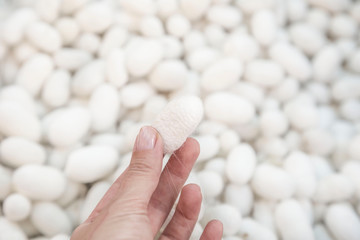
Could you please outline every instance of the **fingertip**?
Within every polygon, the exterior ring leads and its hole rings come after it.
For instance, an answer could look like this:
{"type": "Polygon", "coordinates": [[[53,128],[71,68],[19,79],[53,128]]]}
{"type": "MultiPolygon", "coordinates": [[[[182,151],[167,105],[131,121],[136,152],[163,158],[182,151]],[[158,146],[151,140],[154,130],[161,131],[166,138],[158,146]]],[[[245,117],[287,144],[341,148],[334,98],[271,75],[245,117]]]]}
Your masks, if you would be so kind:
{"type": "Polygon", "coordinates": [[[222,239],[223,231],[223,225],[221,221],[214,219],[216,220],[212,220],[206,225],[200,240],[218,240],[222,239]]]}
{"type": "Polygon", "coordinates": [[[189,219],[197,219],[200,211],[202,198],[200,188],[195,184],[190,184],[185,186],[184,186],[182,190],[179,202],[179,210],[189,219]]]}
{"type": "Polygon", "coordinates": [[[198,157],[200,153],[200,145],[196,139],[190,137],[186,139],[186,140],[180,148],[174,152],[177,155],[181,154],[186,152],[188,156],[192,157],[190,158],[196,160],[198,157]]]}
{"type": "Polygon", "coordinates": [[[220,220],[214,219],[215,220],[211,220],[208,224],[210,224],[219,231],[221,232],[221,236],[222,235],[223,229],[223,224],[220,220]]]}
{"type": "Polygon", "coordinates": [[[196,184],[192,183],[184,186],[182,190],[182,194],[187,196],[188,195],[193,199],[199,200],[201,203],[202,199],[202,195],[200,186],[196,184]]]}
{"type": "Polygon", "coordinates": [[[197,152],[200,153],[200,146],[199,142],[194,138],[191,137],[187,138],[187,142],[189,142],[189,143],[192,147],[196,153],[197,152]]]}

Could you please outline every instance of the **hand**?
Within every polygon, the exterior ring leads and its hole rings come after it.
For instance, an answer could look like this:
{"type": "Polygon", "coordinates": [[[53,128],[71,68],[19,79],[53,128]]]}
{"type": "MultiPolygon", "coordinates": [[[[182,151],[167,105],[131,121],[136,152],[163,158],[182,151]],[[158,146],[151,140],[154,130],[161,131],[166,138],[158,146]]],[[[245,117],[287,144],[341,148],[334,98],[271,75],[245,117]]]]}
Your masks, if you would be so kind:
{"type": "MultiPolygon", "coordinates": [[[[125,171],[112,185],[86,221],[76,228],[70,240],[83,240],[142,239],[154,239],[167,217],[181,190],[181,195],[174,215],[159,239],[189,239],[198,218],[202,198],[200,188],[194,184],[183,186],[199,154],[199,143],[195,140],[189,137],[181,148],[174,153],[169,160],[162,173],[163,141],[157,131],[151,127],[142,127],[136,140],[130,165],[125,171]]],[[[200,240],[217,240],[222,238],[222,224],[215,220],[207,224],[200,240]]]]}

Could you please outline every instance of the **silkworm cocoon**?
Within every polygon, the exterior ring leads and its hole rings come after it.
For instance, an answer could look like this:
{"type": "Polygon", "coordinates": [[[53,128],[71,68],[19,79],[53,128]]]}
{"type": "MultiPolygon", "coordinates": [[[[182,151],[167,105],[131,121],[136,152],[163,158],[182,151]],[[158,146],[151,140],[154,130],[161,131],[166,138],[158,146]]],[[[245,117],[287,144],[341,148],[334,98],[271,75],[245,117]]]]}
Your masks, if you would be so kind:
{"type": "Polygon", "coordinates": [[[223,91],[221,91],[208,95],[205,100],[205,109],[207,117],[211,120],[217,121],[226,124],[230,125],[243,124],[249,123],[253,118],[255,114],[255,110],[253,104],[247,100],[236,94],[231,93],[223,91]]]}
{"type": "Polygon", "coordinates": [[[11,239],[24,240],[28,239],[25,234],[22,230],[17,224],[10,221],[3,217],[0,217],[0,228],[1,236],[0,234],[1,239],[11,239]]]}
{"type": "Polygon", "coordinates": [[[235,8],[237,7],[232,6],[228,6],[221,4],[216,4],[208,9],[207,13],[207,17],[208,21],[221,26],[225,28],[226,29],[231,29],[238,26],[242,19],[242,13],[235,8]]]}
{"type": "Polygon", "coordinates": [[[229,184],[226,188],[224,192],[224,199],[226,203],[231,205],[237,208],[240,212],[242,216],[248,216],[250,213],[253,207],[254,201],[254,195],[249,185],[241,185],[241,186],[234,184],[229,184]]]}
{"type": "Polygon", "coordinates": [[[211,1],[207,0],[200,0],[196,1],[188,0],[183,0],[179,1],[179,4],[186,17],[192,20],[196,20],[200,18],[206,11],[209,6],[211,1]]]}
{"type": "Polygon", "coordinates": [[[270,95],[279,101],[281,101],[283,102],[288,100],[295,96],[298,93],[299,89],[299,82],[293,78],[286,78],[286,79],[276,86],[277,87],[272,88],[270,95]]]}
{"type": "Polygon", "coordinates": [[[284,168],[293,178],[295,182],[295,192],[296,196],[301,197],[311,197],[314,193],[316,189],[316,177],[315,172],[312,165],[309,157],[305,154],[301,152],[297,151],[291,153],[284,161],[284,168]]]}
{"type": "Polygon", "coordinates": [[[69,72],[67,71],[61,70],[57,70],[52,73],[45,82],[43,88],[41,96],[42,99],[46,104],[47,105],[51,107],[58,107],[65,104],[69,99],[70,95],[70,90],[69,88],[71,80],[71,76],[69,72]]]}
{"type": "Polygon", "coordinates": [[[106,176],[115,168],[118,157],[118,155],[115,149],[111,147],[103,145],[93,145],[78,149],[74,151],[69,155],[65,168],[65,172],[68,177],[74,181],[82,183],[88,183],[93,182],[102,178],[106,176]],[[83,171],[84,167],[88,170],[83,171]],[[98,160],[101,159],[101,161],[98,160]]]}
{"type": "Polygon", "coordinates": [[[60,198],[56,200],[56,203],[60,205],[61,207],[65,207],[72,203],[72,202],[76,200],[76,198],[85,193],[85,191],[87,191],[85,184],[78,183],[70,180],[69,181],[68,179],[66,188],[64,192],[60,198]]]}
{"type": "Polygon", "coordinates": [[[131,44],[125,54],[125,60],[126,67],[130,75],[137,77],[142,77],[147,75],[156,65],[159,61],[163,58],[164,52],[163,46],[157,41],[153,40],[140,40],[131,44]]]}
{"type": "Polygon", "coordinates": [[[303,53],[298,49],[292,45],[285,43],[281,43],[279,42],[270,47],[269,52],[270,57],[282,65],[284,69],[288,72],[288,74],[300,81],[305,81],[309,79],[311,75],[311,65],[309,61],[303,53]]]}
{"type": "Polygon", "coordinates": [[[101,40],[99,36],[95,34],[91,33],[82,33],[77,39],[74,44],[76,48],[87,51],[90,53],[94,53],[98,50],[101,40]]]}
{"type": "Polygon", "coordinates": [[[263,239],[272,240],[276,240],[277,238],[274,232],[273,232],[265,226],[257,222],[250,218],[247,218],[242,221],[240,231],[241,235],[246,236],[246,239],[251,240],[263,239]]]}
{"type": "Polygon", "coordinates": [[[73,78],[72,85],[72,90],[75,96],[88,97],[93,92],[95,88],[103,82],[105,81],[105,61],[101,60],[98,59],[91,62],[80,68],[76,73],[73,78]]]}
{"type": "Polygon", "coordinates": [[[338,14],[331,19],[330,24],[330,32],[334,37],[339,38],[350,38],[357,34],[357,26],[356,22],[351,16],[343,14],[338,14]]]}
{"type": "Polygon", "coordinates": [[[163,48],[163,58],[165,59],[169,59],[180,58],[183,56],[184,52],[183,53],[184,50],[182,44],[182,42],[177,38],[173,36],[167,35],[165,36],[164,36],[159,39],[161,44],[163,48]]]}
{"type": "Polygon", "coordinates": [[[23,40],[24,34],[25,29],[26,25],[34,21],[38,18],[35,11],[33,9],[27,8],[22,8],[24,9],[19,9],[16,11],[5,21],[4,22],[2,38],[4,42],[10,45],[14,45],[20,42],[23,40]]]}
{"type": "Polygon", "coordinates": [[[324,219],[327,227],[335,238],[339,240],[353,240],[360,239],[360,219],[356,214],[353,208],[349,204],[345,203],[337,203],[339,204],[334,204],[329,207],[325,215],[324,219]]]}
{"type": "Polygon", "coordinates": [[[166,22],[166,28],[169,34],[174,36],[177,37],[181,37],[185,36],[187,32],[191,29],[191,24],[189,20],[182,15],[180,14],[175,14],[168,18],[166,22]]]}
{"type": "Polygon", "coordinates": [[[213,158],[215,159],[208,160],[205,165],[204,169],[206,170],[210,170],[219,174],[220,174],[222,177],[225,171],[225,163],[226,165],[225,159],[221,158],[213,158]]]}
{"type": "Polygon", "coordinates": [[[354,185],[349,178],[341,174],[332,174],[322,179],[318,182],[317,188],[314,196],[314,200],[317,202],[324,203],[340,201],[342,201],[350,199],[353,195],[355,191],[354,185]]]}
{"type": "Polygon", "coordinates": [[[64,17],[59,19],[58,19],[55,24],[55,26],[57,30],[60,34],[63,41],[64,45],[67,45],[71,44],[75,41],[78,36],[80,31],[79,26],[76,21],[72,18],[68,17],[64,17]]]}
{"type": "Polygon", "coordinates": [[[217,61],[207,67],[204,71],[201,77],[200,84],[202,88],[206,91],[224,90],[235,84],[243,74],[243,68],[241,63],[238,59],[234,58],[225,58],[217,61]],[[221,81],[218,80],[221,79],[221,81]]]}
{"type": "Polygon", "coordinates": [[[266,199],[272,200],[285,199],[291,197],[295,191],[295,186],[294,181],[291,176],[291,175],[282,169],[271,164],[265,163],[261,163],[255,170],[252,181],[252,186],[255,192],[262,197],[266,199]]]}
{"type": "Polygon", "coordinates": [[[64,48],[57,51],[54,55],[54,61],[56,66],[62,69],[73,71],[77,70],[92,60],[92,55],[84,50],[71,48],[64,48]]]}
{"type": "Polygon", "coordinates": [[[117,87],[121,87],[127,83],[129,79],[127,71],[125,67],[124,58],[124,52],[120,49],[113,49],[108,54],[106,60],[106,73],[107,81],[117,87]]]}
{"type": "Polygon", "coordinates": [[[176,60],[165,60],[157,65],[152,72],[150,76],[150,82],[153,87],[160,91],[173,91],[179,89],[184,86],[185,83],[188,76],[188,71],[186,65],[182,61],[176,60]]]}
{"type": "Polygon", "coordinates": [[[339,108],[340,113],[343,117],[344,118],[351,121],[356,121],[360,119],[360,110],[359,112],[360,106],[360,101],[359,101],[355,99],[347,99],[349,100],[345,100],[340,106],[340,110],[339,108]]]}
{"type": "Polygon", "coordinates": [[[228,155],[226,164],[225,173],[227,177],[231,182],[239,184],[244,184],[248,182],[251,178],[254,172],[255,167],[257,159],[254,151],[251,146],[244,144],[240,144],[233,149],[228,155]]]}
{"type": "Polygon", "coordinates": [[[215,136],[211,135],[202,135],[204,136],[200,136],[196,137],[196,139],[199,143],[200,147],[202,150],[199,155],[198,160],[199,161],[204,161],[210,159],[214,157],[218,154],[220,146],[219,145],[219,141],[215,136]]]}
{"type": "Polygon", "coordinates": [[[40,17],[43,20],[47,22],[52,22],[57,18],[58,18],[60,6],[61,6],[61,1],[59,0],[48,1],[46,0],[37,0],[35,3],[34,7],[37,13],[40,17]]]}
{"type": "Polygon", "coordinates": [[[330,45],[323,48],[315,54],[314,58],[313,59],[313,72],[314,80],[321,82],[329,82],[334,79],[337,75],[340,69],[341,63],[341,54],[339,50],[334,46],[330,45]]]}
{"type": "Polygon", "coordinates": [[[264,89],[252,83],[243,81],[242,81],[235,83],[237,84],[232,87],[232,92],[233,92],[243,97],[252,103],[257,107],[258,107],[263,103],[265,95],[265,93],[264,89]]]}
{"type": "Polygon", "coordinates": [[[97,132],[106,130],[110,128],[115,125],[117,118],[119,109],[120,101],[117,90],[113,85],[107,84],[102,84],[93,92],[89,101],[89,108],[92,121],[92,129],[97,132]]]}
{"type": "Polygon", "coordinates": [[[36,113],[35,104],[35,102],[31,95],[25,89],[20,86],[16,85],[11,85],[13,86],[2,86],[2,88],[0,92],[0,101],[9,101],[14,102],[20,105],[25,109],[32,113],[36,113]]]}
{"type": "Polygon", "coordinates": [[[45,52],[52,53],[60,49],[62,45],[62,40],[60,35],[55,28],[51,25],[47,23],[40,21],[39,21],[31,23],[27,28],[25,33],[28,40],[35,46],[41,50],[45,52]]]}
{"type": "Polygon", "coordinates": [[[34,114],[28,111],[20,105],[15,102],[11,101],[0,101],[0,131],[3,135],[8,136],[17,136],[25,138],[30,140],[37,141],[41,138],[41,126],[38,117],[34,114]]]}
{"type": "Polygon", "coordinates": [[[149,16],[142,19],[140,25],[140,30],[142,34],[143,35],[147,37],[159,37],[163,35],[164,35],[164,29],[161,20],[158,18],[153,16],[149,16]]]}
{"type": "Polygon", "coordinates": [[[248,61],[253,59],[257,56],[259,55],[260,51],[259,45],[251,35],[239,33],[234,33],[227,38],[224,43],[224,51],[227,55],[235,57],[237,57],[242,61],[248,61]]]}
{"type": "Polygon", "coordinates": [[[82,31],[86,32],[97,33],[101,33],[105,31],[111,25],[113,18],[113,13],[112,9],[107,3],[103,2],[95,2],[89,4],[76,13],[76,14],[75,18],[79,25],[82,31]]]}
{"type": "Polygon", "coordinates": [[[279,136],[286,132],[287,128],[288,130],[288,125],[289,125],[287,117],[282,112],[275,110],[266,110],[268,111],[264,111],[260,117],[259,122],[260,120],[260,127],[263,134],[264,135],[269,137],[274,136],[279,136]]]}
{"type": "Polygon", "coordinates": [[[332,137],[328,132],[321,129],[311,129],[309,130],[304,132],[303,137],[302,135],[303,144],[308,152],[312,154],[321,156],[325,156],[329,154],[333,151],[335,143],[334,144],[334,140],[332,137]]]}
{"type": "Polygon", "coordinates": [[[4,200],[3,204],[3,208],[4,214],[8,220],[15,221],[23,220],[27,218],[29,216],[31,209],[31,204],[30,200],[26,197],[20,194],[16,193],[10,195],[4,200]]]}
{"type": "Polygon", "coordinates": [[[0,151],[1,161],[7,165],[13,167],[19,167],[26,164],[32,163],[39,164],[43,164],[46,159],[46,154],[45,149],[41,145],[37,143],[24,138],[18,137],[10,137],[3,140],[0,145],[0,151]],[[22,149],[22,152],[17,150],[22,149]]]}
{"type": "Polygon", "coordinates": [[[274,232],[276,231],[275,225],[274,212],[274,201],[269,201],[261,200],[254,203],[252,217],[258,222],[270,229],[274,232]]]}
{"type": "Polygon", "coordinates": [[[329,26],[330,20],[330,14],[326,11],[324,9],[318,8],[314,8],[308,12],[306,18],[306,22],[315,27],[319,30],[323,32],[327,30],[329,26]]]}
{"type": "Polygon", "coordinates": [[[230,130],[226,130],[219,135],[220,149],[223,153],[227,154],[240,143],[240,138],[236,131],[229,129],[230,130]]]}
{"type": "Polygon", "coordinates": [[[204,197],[207,199],[209,199],[213,198],[217,196],[222,192],[224,185],[224,183],[222,177],[217,173],[212,171],[206,170],[202,170],[204,171],[199,172],[197,176],[198,176],[204,197]]]}
{"type": "Polygon", "coordinates": [[[275,216],[276,224],[279,229],[282,239],[287,240],[299,240],[303,239],[314,240],[314,234],[310,224],[299,202],[295,200],[290,199],[284,201],[277,205],[275,212],[275,216]]]}
{"type": "Polygon", "coordinates": [[[203,71],[218,58],[219,52],[213,49],[214,48],[206,47],[196,47],[198,48],[191,50],[186,60],[192,70],[195,70],[201,72],[203,71]]]}
{"type": "Polygon", "coordinates": [[[12,183],[16,191],[34,200],[53,200],[57,199],[64,193],[66,186],[66,180],[65,176],[62,172],[57,169],[53,167],[33,164],[26,164],[15,171],[12,178],[12,183]]]}
{"type": "Polygon", "coordinates": [[[51,202],[39,202],[34,205],[30,218],[33,224],[40,232],[46,236],[53,236],[62,233],[70,234],[72,228],[70,220],[68,216],[65,211],[56,204],[51,202]]]}
{"type": "Polygon", "coordinates": [[[256,12],[253,16],[251,20],[251,29],[254,36],[259,43],[263,45],[268,45],[272,43],[275,39],[278,31],[275,14],[271,11],[267,10],[261,10],[256,12]]]}
{"type": "Polygon", "coordinates": [[[25,89],[33,96],[37,95],[41,90],[44,82],[51,73],[52,73],[54,66],[52,59],[47,55],[40,53],[35,54],[25,62],[19,70],[16,78],[16,82],[25,89]]]}
{"type": "Polygon", "coordinates": [[[298,23],[294,25],[289,29],[290,39],[302,50],[308,55],[312,55],[318,51],[325,43],[325,38],[321,31],[319,31],[316,27],[311,25],[307,23],[298,23]],[[308,43],[313,43],[311,44],[308,43]]]}
{"type": "Polygon", "coordinates": [[[137,82],[128,84],[121,89],[120,93],[121,99],[120,103],[121,102],[122,106],[123,106],[128,109],[133,109],[141,107],[153,94],[154,96],[154,90],[148,82],[143,81],[139,81],[137,82]]]}
{"type": "Polygon", "coordinates": [[[281,82],[283,80],[284,76],[284,71],[280,64],[271,60],[262,59],[258,59],[250,62],[248,64],[245,71],[245,78],[250,81],[262,87],[270,87],[275,86],[281,82]],[[261,69],[261,71],[258,70],[261,69]]]}
{"type": "Polygon", "coordinates": [[[107,57],[110,53],[111,54],[113,50],[119,50],[120,47],[124,45],[124,44],[128,38],[128,32],[127,30],[123,28],[118,26],[115,26],[111,28],[104,34],[101,45],[99,47],[98,51],[98,55],[103,58],[107,57]]]}
{"type": "MultiPolygon", "coordinates": [[[[45,132],[48,140],[54,146],[61,147],[65,147],[70,146],[77,143],[88,131],[90,127],[91,117],[88,109],[81,107],[71,107],[67,108],[60,108],[54,111],[47,115],[47,121],[46,128],[45,132]]],[[[43,121],[46,122],[46,119],[43,121]]]]}
{"type": "Polygon", "coordinates": [[[164,143],[164,153],[171,153],[177,149],[185,142],[187,137],[193,132],[200,122],[203,116],[203,106],[201,101],[198,97],[192,96],[186,96],[175,99],[170,102],[158,116],[154,123],[151,125],[159,132],[163,139],[164,143]]]}

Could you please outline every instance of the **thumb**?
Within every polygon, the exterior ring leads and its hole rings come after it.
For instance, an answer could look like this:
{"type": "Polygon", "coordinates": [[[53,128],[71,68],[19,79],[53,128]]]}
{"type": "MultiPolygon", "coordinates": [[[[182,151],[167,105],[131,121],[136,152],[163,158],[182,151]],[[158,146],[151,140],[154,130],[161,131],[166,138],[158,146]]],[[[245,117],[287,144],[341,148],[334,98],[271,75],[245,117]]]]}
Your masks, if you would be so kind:
{"type": "Polygon", "coordinates": [[[140,197],[148,203],[152,195],[158,184],[159,178],[161,173],[163,156],[163,141],[159,133],[153,128],[149,126],[145,126],[140,131],[136,139],[133,152],[132,158],[129,166],[125,173],[124,178],[122,178],[123,191],[129,198],[134,197],[138,198],[140,197]]]}

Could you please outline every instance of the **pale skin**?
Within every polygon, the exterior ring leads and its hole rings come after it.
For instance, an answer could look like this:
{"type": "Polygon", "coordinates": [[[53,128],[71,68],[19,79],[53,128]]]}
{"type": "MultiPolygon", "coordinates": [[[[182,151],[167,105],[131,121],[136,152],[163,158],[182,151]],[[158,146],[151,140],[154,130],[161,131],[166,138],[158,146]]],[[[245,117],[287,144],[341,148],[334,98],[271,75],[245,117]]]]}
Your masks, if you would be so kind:
{"type": "MultiPolygon", "coordinates": [[[[179,201],[174,215],[159,239],[164,240],[172,239],[181,240],[189,239],[198,218],[202,197],[200,189],[197,185],[191,184],[184,186],[186,180],[199,154],[200,149],[197,141],[192,138],[188,138],[181,148],[172,155],[166,166],[166,170],[162,171],[163,149],[163,139],[153,127],[143,127],[136,140],[130,165],[125,171],[113,184],[85,222],[78,226],[72,234],[71,240],[111,240],[154,239],[169,214],[172,207],[176,201],[177,195],[181,192],[179,201]]],[[[220,240],[222,236],[222,223],[214,219],[207,224],[201,236],[200,240],[220,240]]]]}

